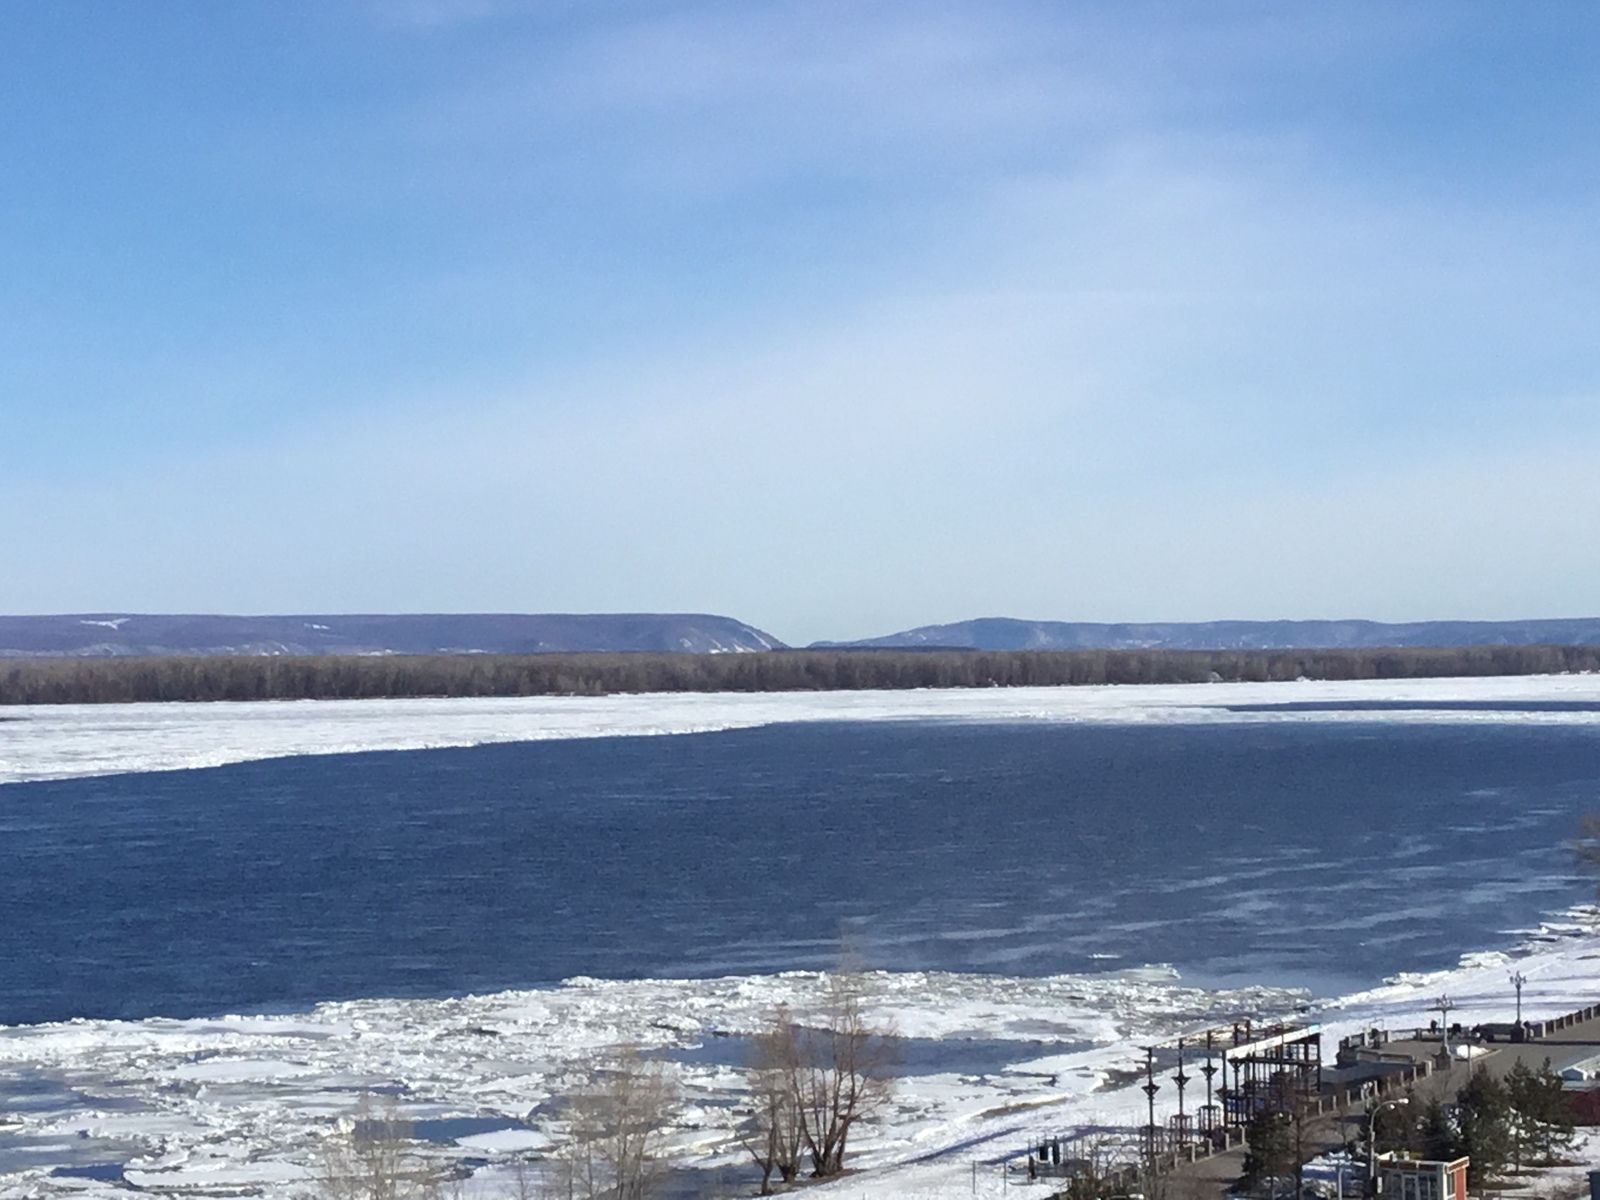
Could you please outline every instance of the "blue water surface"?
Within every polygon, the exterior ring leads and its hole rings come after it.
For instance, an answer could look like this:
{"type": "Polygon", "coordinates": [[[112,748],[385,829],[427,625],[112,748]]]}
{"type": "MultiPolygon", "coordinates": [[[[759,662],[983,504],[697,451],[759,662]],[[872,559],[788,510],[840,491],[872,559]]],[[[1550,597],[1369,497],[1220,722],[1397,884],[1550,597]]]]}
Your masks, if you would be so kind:
{"type": "Polygon", "coordinates": [[[278,1010],[356,996],[440,996],[550,983],[569,976],[703,976],[831,965],[843,938],[873,966],[1045,975],[1171,962],[1190,982],[1303,984],[1325,994],[1368,985],[1397,970],[1452,966],[1462,950],[1497,946],[1544,914],[1593,895],[1562,846],[1581,813],[1600,808],[1600,731],[1579,726],[1298,721],[1173,726],[917,723],[796,724],[690,736],[604,739],[283,759],[221,768],[0,786],[0,1022],[278,1010]]]}

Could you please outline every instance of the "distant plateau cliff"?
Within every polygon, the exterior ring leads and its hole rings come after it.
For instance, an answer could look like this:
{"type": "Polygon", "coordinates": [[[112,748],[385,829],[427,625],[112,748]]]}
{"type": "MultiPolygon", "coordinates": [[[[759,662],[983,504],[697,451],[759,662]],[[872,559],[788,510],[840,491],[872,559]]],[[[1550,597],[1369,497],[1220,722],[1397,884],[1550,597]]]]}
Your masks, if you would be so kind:
{"type": "Polygon", "coordinates": [[[728,617],[699,614],[455,614],[261,616],[106,614],[0,616],[0,658],[235,656],[406,655],[579,653],[583,652],[736,653],[784,648],[781,642],[758,629],[728,617]]]}

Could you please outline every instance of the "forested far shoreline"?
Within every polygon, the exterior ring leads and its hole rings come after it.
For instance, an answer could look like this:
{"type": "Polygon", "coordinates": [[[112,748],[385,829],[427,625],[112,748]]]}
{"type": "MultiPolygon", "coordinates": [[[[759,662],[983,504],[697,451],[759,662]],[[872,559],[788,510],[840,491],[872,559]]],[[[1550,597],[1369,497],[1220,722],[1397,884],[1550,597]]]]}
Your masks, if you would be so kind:
{"type": "Polygon", "coordinates": [[[738,654],[599,653],[517,655],[263,656],[19,659],[0,663],[0,705],[193,701],[586,695],[656,692],[757,692],[1138,684],[1240,681],[1401,679],[1570,673],[1600,671],[1600,646],[1476,646],[1294,651],[998,651],[788,650],[738,654]]]}

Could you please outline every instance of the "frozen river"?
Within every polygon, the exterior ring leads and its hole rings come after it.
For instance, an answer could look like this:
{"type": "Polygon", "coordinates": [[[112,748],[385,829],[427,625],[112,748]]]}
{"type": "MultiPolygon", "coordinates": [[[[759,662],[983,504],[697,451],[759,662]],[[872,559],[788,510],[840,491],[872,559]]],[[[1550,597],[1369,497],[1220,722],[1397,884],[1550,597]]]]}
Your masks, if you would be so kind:
{"type": "MultiPolygon", "coordinates": [[[[720,1113],[738,1089],[727,1063],[695,1050],[713,1032],[747,1032],[779,998],[798,1003],[844,942],[883,975],[881,1003],[927,1046],[908,1115],[865,1145],[884,1162],[957,1136],[976,1108],[1056,1082],[1062,1120],[1122,1102],[1094,1089],[1139,1039],[1247,1011],[1278,1014],[1382,986],[1386,977],[1453,970],[1467,951],[1483,986],[1532,929],[1592,893],[1561,846],[1582,813],[1600,808],[1600,680],[1583,678],[957,693],[460,702],[11,710],[0,727],[0,766],[13,783],[0,785],[0,1021],[0,1115],[0,1175],[34,1188],[47,1166],[126,1170],[151,1185],[275,1172],[288,1195],[317,1129],[365,1087],[403,1080],[418,1117],[486,1120],[482,1154],[527,1150],[560,1131],[521,1124],[575,1054],[622,1037],[663,1045],[712,1099],[684,1153],[716,1159],[720,1113]],[[973,1039],[946,1055],[937,1039],[973,1039]]],[[[1565,1003],[1588,935],[1563,933],[1549,1005],[1565,1003]]]]}

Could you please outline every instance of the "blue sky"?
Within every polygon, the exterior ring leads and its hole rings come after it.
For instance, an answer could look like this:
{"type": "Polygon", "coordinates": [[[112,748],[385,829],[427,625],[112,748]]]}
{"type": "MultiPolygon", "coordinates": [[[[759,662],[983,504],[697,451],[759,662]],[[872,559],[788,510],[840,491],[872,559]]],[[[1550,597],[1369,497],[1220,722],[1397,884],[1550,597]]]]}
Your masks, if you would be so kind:
{"type": "Polygon", "coordinates": [[[1600,207],[1600,15],[1585,4],[1341,3],[631,3],[441,0],[111,3],[0,5],[0,416],[7,449],[0,484],[0,611],[712,611],[737,615],[797,643],[989,614],[1085,620],[1307,617],[1495,618],[1600,615],[1600,207]]]}

